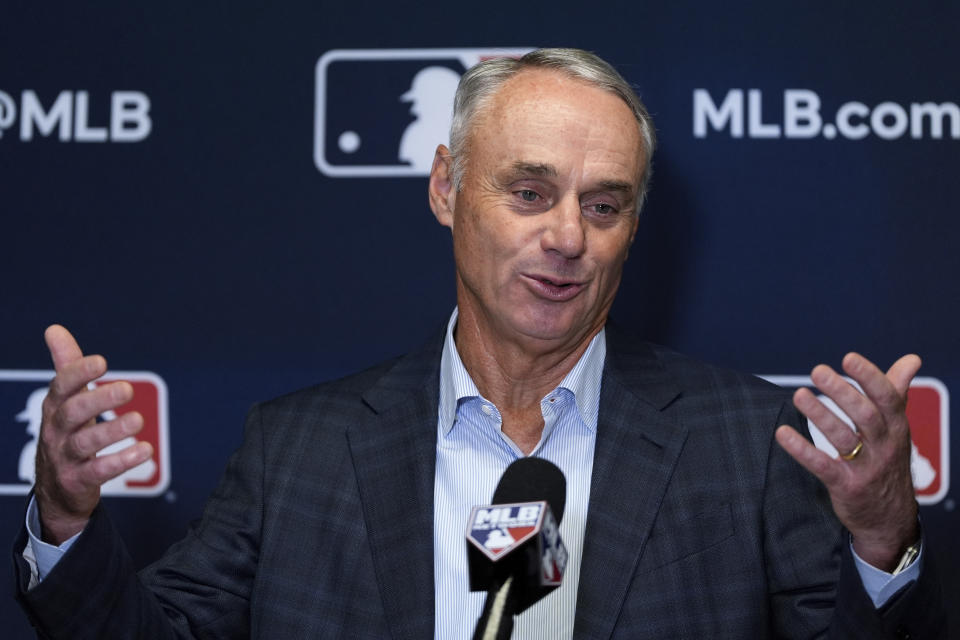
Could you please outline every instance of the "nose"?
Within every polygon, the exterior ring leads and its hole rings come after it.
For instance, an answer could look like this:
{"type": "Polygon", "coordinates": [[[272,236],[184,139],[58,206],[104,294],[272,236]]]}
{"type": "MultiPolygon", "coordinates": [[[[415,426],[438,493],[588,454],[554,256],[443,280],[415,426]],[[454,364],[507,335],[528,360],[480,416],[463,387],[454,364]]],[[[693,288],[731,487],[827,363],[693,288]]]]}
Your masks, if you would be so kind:
{"type": "Polygon", "coordinates": [[[545,226],[541,234],[541,246],[544,251],[554,252],[568,259],[579,257],[585,251],[585,221],[582,215],[578,197],[562,198],[552,209],[542,214],[545,226]]]}

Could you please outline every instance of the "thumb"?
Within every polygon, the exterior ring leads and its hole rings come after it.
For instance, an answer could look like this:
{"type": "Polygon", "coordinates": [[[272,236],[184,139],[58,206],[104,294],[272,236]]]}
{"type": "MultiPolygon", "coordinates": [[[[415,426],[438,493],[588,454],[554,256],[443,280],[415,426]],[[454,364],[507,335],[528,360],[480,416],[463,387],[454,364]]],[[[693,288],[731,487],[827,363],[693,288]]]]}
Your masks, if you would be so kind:
{"type": "Polygon", "coordinates": [[[903,356],[894,363],[887,372],[887,377],[897,390],[901,397],[905,396],[911,382],[920,368],[922,364],[920,357],[914,354],[909,354],[903,356]]]}
{"type": "Polygon", "coordinates": [[[83,354],[78,344],[72,335],[67,329],[60,325],[54,324],[47,328],[44,335],[46,343],[50,353],[53,362],[54,368],[58,371],[68,364],[82,358],[83,354]]]}

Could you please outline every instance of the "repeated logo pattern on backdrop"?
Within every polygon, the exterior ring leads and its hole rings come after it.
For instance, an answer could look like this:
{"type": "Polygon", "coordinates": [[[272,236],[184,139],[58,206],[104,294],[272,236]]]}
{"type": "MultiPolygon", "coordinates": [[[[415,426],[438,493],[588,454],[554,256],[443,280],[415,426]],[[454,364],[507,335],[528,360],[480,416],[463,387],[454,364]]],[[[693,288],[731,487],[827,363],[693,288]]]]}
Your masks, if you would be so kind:
{"type": "Polygon", "coordinates": [[[468,69],[484,59],[524,55],[532,48],[460,48],[456,49],[379,49],[333,50],[322,55],[316,65],[315,135],[314,158],[317,168],[329,177],[417,177],[429,175],[437,143],[448,139],[454,94],[461,75],[468,69]]]}
{"type": "Polygon", "coordinates": [[[717,136],[726,131],[732,138],[770,139],[782,138],[795,139],[823,138],[834,139],[839,135],[842,139],[859,140],[872,135],[884,140],[909,139],[960,140],[960,107],[956,103],[925,101],[905,104],[886,100],[872,106],[859,101],[847,101],[837,107],[831,121],[818,93],[808,89],[785,89],[781,97],[757,89],[731,89],[718,101],[706,89],[698,88],[693,90],[693,133],[696,138],[706,138],[711,131],[717,136]],[[782,120],[773,119],[776,108],[782,106],[782,120]]]}
{"type": "MultiPolygon", "coordinates": [[[[42,414],[42,404],[53,376],[53,371],[32,371],[0,370],[0,472],[0,495],[24,495],[28,493],[34,481],[34,461],[42,414]]],[[[108,420],[132,411],[140,412],[144,420],[144,426],[137,438],[151,443],[154,450],[152,458],[102,486],[102,494],[108,496],[153,496],[163,493],[170,483],[169,439],[166,385],[160,377],[151,372],[115,371],[98,380],[96,385],[122,380],[129,382],[134,388],[134,399],[114,412],[103,413],[97,420],[108,420]]],[[[120,450],[136,441],[132,436],[100,451],[98,456],[120,450]]]]}
{"type": "Polygon", "coordinates": [[[20,142],[28,142],[41,138],[53,138],[62,142],[140,142],[150,135],[153,123],[150,114],[150,99],[145,93],[137,91],[114,91],[107,95],[92,94],[88,91],[61,91],[54,97],[42,96],[33,90],[23,90],[19,95],[0,91],[0,139],[7,137],[19,138],[20,142]],[[5,129],[14,134],[5,136],[5,129]]]}

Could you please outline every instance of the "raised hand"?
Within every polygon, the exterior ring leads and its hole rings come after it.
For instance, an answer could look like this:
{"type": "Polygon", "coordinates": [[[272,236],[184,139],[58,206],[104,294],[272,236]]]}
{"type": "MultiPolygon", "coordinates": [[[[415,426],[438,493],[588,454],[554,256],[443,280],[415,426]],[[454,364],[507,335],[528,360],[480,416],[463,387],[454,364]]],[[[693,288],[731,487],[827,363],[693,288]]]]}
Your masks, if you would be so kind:
{"type": "Polygon", "coordinates": [[[799,389],[794,396],[795,406],[815,423],[841,455],[836,460],[819,450],[792,428],[784,424],[777,430],[776,439],[789,454],[824,483],[829,492],[836,515],[853,536],[854,549],[861,558],[875,567],[891,572],[907,547],[919,538],[916,503],[910,470],[911,439],[905,411],[908,386],[922,364],[917,355],[907,355],[899,359],[885,374],[867,359],[857,353],[848,353],[842,361],[843,371],[861,386],[863,394],[829,366],[819,364],[811,373],[812,382],[848,415],[857,427],[856,433],[819,401],[809,389],[799,389]]]}
{"type": "Polygon", "coordinates": [[[132,386],[125,382],[117,382],[90,389],[87,385],[107,372],[106,360],[100,355],[84,356],[73,336],[63,326],[53,325],[46,330],[45,339],[51,355],[56,373],[43,404],[43,417],[37,449],[35,490],[45,542],[59,544],[83,529],[100,499],[100,485],[149,459],[153,450],[149,443],[139,442],[118,452],[99,457],[95,454],[105,447],[139,432],[143,425],[142,416],[136,412],[130,412],[110,421],[97,423],[96,416],[129,402],[133,396],[132,386]]]}

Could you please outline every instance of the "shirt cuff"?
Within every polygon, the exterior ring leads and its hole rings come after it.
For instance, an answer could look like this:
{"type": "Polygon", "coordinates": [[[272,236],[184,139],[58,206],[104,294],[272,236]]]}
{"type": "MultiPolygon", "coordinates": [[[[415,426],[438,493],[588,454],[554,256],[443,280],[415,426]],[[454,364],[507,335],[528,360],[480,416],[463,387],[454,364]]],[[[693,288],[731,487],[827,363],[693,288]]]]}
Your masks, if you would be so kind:
{"type": "Polygon", "coordinates": [[[57,546],[43,542],[40,538],[41,527],[39,517],[39,513],[35,497],[31,497],[26,514],[25,524],[28,535],[28,541],[23,552],[23,557],[30,567],[31,571],[31,578],[28,587],[31,589],[48,575],[76,540],[82,533],[81,531],[57,546]]]}
{"type": "Polygon", "coordinates": [[[910,565],[898,574],[894,575],[874,567],[859,557],[855,551],[851,539],[850,548],[864,587],[876,608],[880,608],[895,594],[905,586],[919,578],[922,555],[923,551],[921,546],[919,554],[910,565]]]}

